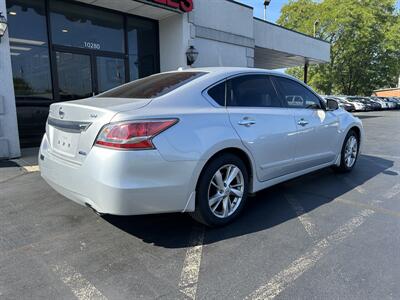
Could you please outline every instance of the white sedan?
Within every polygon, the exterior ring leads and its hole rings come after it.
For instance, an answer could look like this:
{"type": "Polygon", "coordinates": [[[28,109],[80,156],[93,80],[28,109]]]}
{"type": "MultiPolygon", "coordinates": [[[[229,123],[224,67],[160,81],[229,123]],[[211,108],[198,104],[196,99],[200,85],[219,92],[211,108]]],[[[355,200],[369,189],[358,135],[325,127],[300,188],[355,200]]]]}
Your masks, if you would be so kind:
{"type": "Polygon", "coordinates": [[[66,197],[80,204],[85,205],[102,214],[131,215],[172,212],[188,212],[197,220],[209,226],[224,225],[238,216],[242,210],[249,194],[301,175],[330,166],[339,171],[346,172],[352,170],[356,162],[364,136],[361,120],[343,110],[337,109],[337,102],[328,100],[326,105],[315,92],[298,80],[283,74],[258,69],[238,68],[203,68],[161,73],[131,82],[91,98],[52,104],[39,154],[41,175],[53,188],[66,197]]]}

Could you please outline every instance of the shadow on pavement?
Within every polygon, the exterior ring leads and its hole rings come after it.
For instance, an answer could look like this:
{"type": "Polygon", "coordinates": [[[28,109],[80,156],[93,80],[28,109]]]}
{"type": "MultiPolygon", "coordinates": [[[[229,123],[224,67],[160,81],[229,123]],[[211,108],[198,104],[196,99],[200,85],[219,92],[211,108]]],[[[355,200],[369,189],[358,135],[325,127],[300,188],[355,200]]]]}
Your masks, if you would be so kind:
{"type": "MultiPolygon", "coordinates": [[[[285,222],[297,216],[284,197],[284,193],[290,193],[295,194],[301,204],[306,204],[305,209],[306,213],[345,194],[381,173],[394,176],[400,176],[396,172],[389,170],[393,165],[393,161],[372,156],[361,155],[356,166],[351,173],[343,174],[338,174],[327,168],[292,180],[264,190],[257,193],[255,197],[248,198],[248,203],[240,218],[227,226],[214,229],[206,228],[204,244],[209,244],[231,238],[265,230],[285,222]],[[316,195],[311,202],[307,197],[301,198],[301,193],[312,193],[316,195]]],[[[130,216],[126,217],[106,215],[103,218],[112,225],[148,243],[167,248],[182,248],[190,245],[189,237],[191,230],[197,223],[186,214],[175,214],[149,215],[143,216],[130,216]]]]}
{"type": "Polygon", "coordinates": [[[20,166],[16,163],[12,161],[8,160],[3,160],[1,161],[0,162],[0,168],[7,168],[18,167],[20,166]]]}
{"type": "Polygon", "coordinates": [[[360,119],[364,119],[375,118],[379,118],[383,116],[371,115],[355,115],[360,119]]]}

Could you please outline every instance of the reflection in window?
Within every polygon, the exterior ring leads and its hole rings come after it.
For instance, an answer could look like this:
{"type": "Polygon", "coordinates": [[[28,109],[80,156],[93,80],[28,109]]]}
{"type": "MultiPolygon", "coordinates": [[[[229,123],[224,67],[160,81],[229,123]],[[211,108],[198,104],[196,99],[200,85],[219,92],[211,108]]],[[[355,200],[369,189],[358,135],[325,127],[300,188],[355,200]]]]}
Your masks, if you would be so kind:
{"type": "Polygon", "coordinates": [[[66,101],[67,100],[73,100],[88,97],[92,95],[92,82],[91,69],[90,56],[70,53],[56,52],[57,69],[60,100],[66,101]]]}
{"type": "Polygon", "coordinates": [[[12,41],[16,39],[20,42],[25,42],[26,44],[39,46],[47,44],[47,34],[44,1],[42,0],[7,0],[7,13],[9,28],[9,34],[12,41]]]}
{"type": "Polygon", "coordinates": [[[315,95],[309,90],[305,87],[299,83],[287,78],[281,77],[274,77],[274,81],[277,85],[279,90],[287,107],[298,108],[313,108],[311,109],[321,108],[321,104],[319,98],[315,95]]]}
{"type": "Polygon", "coordinates": [[[157,74],[125,84],[119,87],[96,96],[100,98],[154,98],[159,97],[168,93],[206,74],[205,72],[172,72],[168,73],[157,74]]]}
{"type": "Polygon", "coordinates": [[[230,106],[255,107],[280,107],[280,102],[278,96],[268,76],[260,75],[246,75],[231,79],[229,82],[231,87],[228,94],[227,105],[230,106]]]}
{"type": "Polygon", "coordinates": [[[151,75],[157,72],[159,68],[158,63],[157,44],[158,46],[157,25],[154,21],[137,18],[128,17],[127,21],[128,37],[128,49],[130,61],[130,79],[133,80],[151,75]]]}
{"type": "Polygon", "coordinates": [[[125,83],[125,71],[124,60],[119,58],[103,57],[97,57],[97,69],[98,91],[103,92],[125,83]]]}
{"type": "Polygon", "coordinates": [[[86,7],[79,5],[58,0],[50,0],[50,14],[52,35],[53,43],[61,45],[77,47],[98,50],[120,52],[124,52],[124,36],[123,17],[120,15],[104,11],[99,12],[98,9],[86,7]]]}
{"type": "Polygon", "coordinates": [[[17,105],[20,98],[27,99],[52,99],[52,87],[51,82],[49,52],[47,45],[47,35],[45,14],[44,1],[34,0],[9,0],[7,3],[7,11],[9,27],[11,56],[15,94],[17,98],[17,105]]]}
{"type": "Polygon", "coordinates": [[[31,98],[41,98],[52,99],[52,94],[49,59],[47,47],[28,46],[27,44],[11,43],[11,55],[14,86],[16,97],[31,98]]]}

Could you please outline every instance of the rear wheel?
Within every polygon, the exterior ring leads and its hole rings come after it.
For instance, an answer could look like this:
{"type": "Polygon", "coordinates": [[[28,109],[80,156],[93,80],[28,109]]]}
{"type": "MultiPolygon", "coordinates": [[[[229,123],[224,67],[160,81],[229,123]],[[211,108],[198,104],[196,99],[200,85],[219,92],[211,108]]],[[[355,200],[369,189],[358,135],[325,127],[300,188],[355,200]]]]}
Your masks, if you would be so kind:
{"type": "Polygon", "coordinates": [[[359,148],[359,140],[358,136],[354,130],[350,130],[352,131],[349,131],[344,141],[341,152],[341,159],[340,164],[339,166],[335,166],[334,169],[335,170],[339,172],[350,172],[354,167],[358,158],[359,148]]]}
{"type": "Polygon", "coordinates": [[[194,219],[208,226],[221,226],[230,222],[239,215],[246,201],[248,192],[248,173],[245,165],[241,159],[232,154],[224,154],[216,158],[207,164],[200,176],[197,187],[196,196],[196,207],[195,212],[191,214],[194,219]]]}

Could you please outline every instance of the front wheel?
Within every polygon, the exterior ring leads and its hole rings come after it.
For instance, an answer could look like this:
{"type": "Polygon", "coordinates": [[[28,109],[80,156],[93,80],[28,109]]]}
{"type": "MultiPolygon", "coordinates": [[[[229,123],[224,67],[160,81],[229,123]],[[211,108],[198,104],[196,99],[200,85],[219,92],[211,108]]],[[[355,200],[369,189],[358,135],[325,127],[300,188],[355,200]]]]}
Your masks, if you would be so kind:
{"type": "Polygon", "coordinates": [[[358,158],[359,150],[359,139],[357,135],[354,130],[350,130],[347,134],[342,147],[341,154],[341,159],[340,164],[339,166],[335,166],[334,169],[335,170],[339,172],[350,172],[354,167],[358,158]]]}
{"type": "Polygon", "coordinates": [[[235,155],[231,154],[224,154],[216,158],[207,164],[200,176],[197,187],[196,196],[196,207],[195,212],[191,214],[194,219],[206,225],[211,227],[224,225],[230,222],[239,215],[246,201],[248,192],[248,173],[245,165],[242,160],[235,155]]]}

